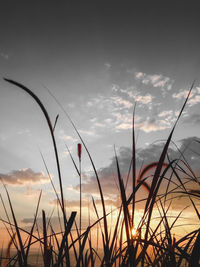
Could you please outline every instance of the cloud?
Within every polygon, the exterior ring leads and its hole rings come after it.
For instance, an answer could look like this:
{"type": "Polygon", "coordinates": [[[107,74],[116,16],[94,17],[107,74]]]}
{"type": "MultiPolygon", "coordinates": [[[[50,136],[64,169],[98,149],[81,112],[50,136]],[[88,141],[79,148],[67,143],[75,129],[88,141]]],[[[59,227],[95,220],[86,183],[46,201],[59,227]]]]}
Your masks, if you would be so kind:
{"type": "Polygon", "coordinates": [[[111,90],[106,97],[101,95],[97,97],[89,99],[86,104],[91,115],[93,116],[90,120],[91,124],[90,128],[80,130],[81,134],[86,134],[90,136],[94,135],[96,136],[101,134],[101,132],[107,129],[115,130],[117,125],[125,121],[130,118],[129,122],[131,120],[134,102],[132,97],[131,99],[127,94],[120,94],[120,92],[111,90]]]}
{"type": "MultiPolygon", "coordinates": [[[[184,97],[184,99],[188,96],[189,90],[181,90],[177,93],[174,93],[172,96],[173,98],[178,99],[183,99],[184,97]]],[[[192,97],[193,93],[190,95],[190,99],[192,97]]]]}
{"type": "MultiPolygon", "coordinates": [[[[138,110],[144,107],[149,110],[152,109],[154,95],[153,97],[150,93],[142,94],[133,86],[129,86],[125,88],[121,88],[118,84],[111,84],[111,91],[106,94],[108,95],[98,95],[97,97],[93,98],[87,100],[86,105],[89,110],[94,116],[90,121],[92,122],[92,126],[87,131],[97,132],[98,127],[98,134],[101,127],[100,131],[104,131],[106,127],[106,129],[110,129],[118,131],[122,129],[127,129],[131,128],[133,107],[136,101],[138,110]]],[[[136,122],[138,119],[138,115],[135,118],[136,122]]]]}
{"type": "MultiPolygon", "coordinates": [[[[144,114],[144,108],[149,111],[153,111],[154,104],[153,103],[153,96],[149,94],[143,95],[137,91],[134,87],[129,87],[126,89],[121,89],[118,85],[114,84],[112,86],[112,92],[114,92],[114,96],[112,95],[108,97],[99,96],[99,98],[95,98],[87,103],[87,106],[93,108],[103,109],[105,111],[101,115],[102,120],[98,121],[96,115],[92,120],[93,124],[92,128],[100,128],[109,127],[118,131],[123,130],[127,130],[132,128],[132,118],[133,106],[136,101],[137,103],[137,109],[140,113],[141,110],[140,116],[135,115],[135,126],[143,131],[148,133],[156,131],[160,131],[169,128],[174,120],[170,114],[166,117],[167,114],[160,114],[161,119],[157,118],[150,119],[150,117],[145,117],[145,121],[142,115],[144,114]],[[107,113],[106,112],[110,115],[109,125],[105,120],[102,115],[107,113]],[[161,118],[165,116],[165,118],[161,118]]],[[[153,77],[154,81],[159,78],[153,77]]]]}
{"type": "MultiPolygon", "coordinates": [[[[132,127],[132,114],[127,113],[121,114],[123,113],[115,112],[117,113],[113,113],[113,115],[116,119],[115,124],[115,128],[118,129],[126,130],[127,129],[131,129],[132,127]]],[[[135,123],[139,121],[140,119],[141,121],[141,117],[140,117],[136,115],[135,114],[134,120],[135,118],[135,123]]]]}
{"type": "Polygon", "coordinates": [[[136,71],[135,76],[137,79],[142,79],[144,76],[145,75],[141,72],[137,72],[136,71]]]}
{"type": "Polygon", "coordinates": [[[42,172],[34,172],[32,169],[28,168],[27,169],[15,170],[7,174],[1,174],[0,172],[0,177],[3,181],[5,184],[18,185],[32,184],[39,183],[47,183],[49,182],[49,178],[45,176],[44,175],[42,172]]]}
{"type": "Polygon", "coordinates": [[[143,84],[147,85],[151,85],[156,88],[157,87],[164,88],[169,91],[170,89],[171,91],[172,87],[173,83],[175,82],[168,77],[164,76],[161,74],[157,74],[149,75],[145,73],[141,72],[135,72],[135,77],[136,79],[141,81],[143,84]]]}
{"type": "Polygon", "coordinates": [[[130,129],[132,128],[132,124],[130,123],[122,123],[116,126],[117,129],[121,129],[125,130],[130,129]]]}
{"type": "MultiPolygon", "coordinates": [[[[199,103],[200,103],[200,87],[195,87],[197,88],[193,88],[192,92],[191,92],[189,97],[188,104],[189,106],[193,106],[199,103]]],[[[186,99],[188,95],[189,91],[190,90],[179,90],[179,92],[177,93],[175,93],[171,96],[174,98],[178,100],[186,99]]]]}
{"type": "Polygon", "coordinates": [[[111,69],[112,65],[108,62],[104,63],[104,65],[106,69],[107,70],[111,69]]]}
{"type": "MultiPolygon", "coordinates": [[[[111,91],[108,91],[106,95],[99,95],[94,98],[87,99],[86,105],[94,118],[91,118],[92,126],[85,130],[98,133],[100,137],[106,131],[118,131],[116,132],[127,130],[132,128],[132,114],[134,105],[137,101],[136,108],[135,126],[141,130],[147,133],[159,131],[162,131],[171,127],[177,117],[174,110],[166,110],[166,100],[163,106],[160,101],[160,95],[158,96],[156,88],[160,88],[163,98],[167,91],[171,90],[174,81],[168,77],[161,74],[152,74],[152,75],[141,72],[132,71],[131,75],[133,76],[132,82],[122,83],[119,80],[119,84],[115,83],[111,84],[111,91]],[[151,89],[152,93],[149,93],[149,86],[147,92],[147,87],[136,82],[136,79],[146,85],[150,85],[155,87],[151,89]],[[154,96],[155,90],[156,90],[156,94],[154,96]],[[138,89],[142,86],[142,89],[138,89]]],[[[186,95],[188,91],[175,93],[173,95],[173,99],[180,99],[186,95]]],[[[197,97],[187,101],[192,105],[200,100],[198,97],[197,97]]],[[[171,101],[172,94],[167,95],[171,101]]]]}
{"type": "Polygon", "coordinates": [[[118,106],[122,108],[126,108],[128,109],[132,107],[133,107],[133,103],[129,102],[131,101],[126,100],[121,97],[117,96],[113,96],[112,98],[111,96],[111,101],[113,101],[114,105],[118,106]]]}
{"type": "Polygon", "coordinates": [[[151,119],[150,121],[146,120],[142,122],[135,124],[137,125],[134,125],[143,131],[147,133],[152,132],[164,130],[171,127],[171,124],[164,120],[159,120],[151,119]]]}
{"type": "Polygon", "coordinates": [[[65,134],[64,131],[65,130],[60,130],[59,133],[59,137],[61,140],[70,142],[74,143],[78,141],[78,139],[74,138],[71,136],[65,134]]]}
{"type": "Polygon", "coordinates": [[[136,100],[135,101],[145,105],[146,104],[148,104],[152,102],[153,98],[154,97],[149,94],[145,95],[144,96],[142,95],[137,95],[132,97],[136,100]]]}
{"type": "Polygon", "coordinates": [[[184,155],[189,165],[194,169],[198,171],[200,170],[199,164],[200,160],[200,155],[199,151],[200,147],[200,138],[198,137],[188,137],[190,138],[185,138],[181,140],[180,141],[181,145],[180,149],[183,153],[184,151],[184,155]]]}
{"type": "Polygon", "coordinates": [[[85,105],[90,108],[91,107],[96,107],[98,104],[98,107],[103,107],[102,104],[104,103],[105,97],[101,95],[96,96],[98,97],[94,97],[87,101],[86,104],[84,102],[84,107],[85,105]]]}
{"type": "MultiPolygon", "coordinates": [[[[135,119],[135,128],[138,128],[143,131],[147,133],[153,132],[156,131],[164,130],[171,127],[171,124],[165,120],[150,119],[148,116],[144,121],[141,121],[141,118],[136,116],[135,119]]],[[[117,127],[115,128],[124,130],[131,129],[132,129],[132,118],[126,118],[125,116],[124,121],[121,115],[121,119],[118,120],[118,125],[115,126],[117,127]]]]}
{"type": "MultiPolygon", "coordinates": [[[[148,117],[144,120],[139,117],[136,116],[135,119],[135,128],[138,128],[143,131],[147,133],[164,130],[171,127],[172,119],[170,116],[165,118],[166,119],[160,119],[152,118],[148,117]]],[[[125,118],[124,117],[124,121],[123,118],[119,119],[118,124],[115,128],[125,130],[133,128],[132,127],[132,121],[131,117],[129,119],[125,118]]],[[[160,115],[164,116],[164,113],[160,115]]],[[[118,116],[119,118],[121,117],[119,116],[118,116]]]]}
{"type": "Polygon", "coordinates": [[[151,103],[154,97],[150,94],[147,94],[143,95],[139,92],[138,92],[136,88],[132,86],[125,89],[120,88],[118,85],[114,84],[112,86],[112,91],[117,92],[115,93],[120,93],[122,94],[121,98],[124,95],[128,96],[131,99],[129,100],[133,100],[141,104],[145,105],[151,103]]]}
{"type": "Polygon", "coordinates": [[[111,89],[114,93],[115,92],[119,91],[120,88],[119,85],[115,84],[112,84],[111,89]]]}
{"type": "MultiPolygon", "coordinates": [[[[159,114],[158,112],[158,116],[159,120],[161,118],[160,122],[164,123],[166,126],[166,128],[172,127],[172,125],[176,120],[178,116],[180,111],[166,110],[161,111],[159,114]]],[[[183,113],[184,114],[185,114],[184,110],[183,113]]]]}
{"type": "Polygon", "coordinates": [[[97,137],[96,133],[93,132],[88,130],[79,130],[79,134],[80,133],[83,135],[90,136],[90,137],[94,136],[97,137]]]}
{"type": "MultiPolygon", "coordinates": [[[[181,156],[180,152],[183,153],[184,157],[185,158],[192,169],[199,171],[200,169],[199,165],[200,157],[199,153],[200,145],[198,142],[200,142],[200,138],[195,136],[191,137],[190,137],[182,139],[177,142],[177,146],[179,147],[179,151],[173,146],[169,147],[168,152],[168,154],[171,160],[174,159],[179,159],[181,156]]],[[[163,143],[158,143],[160,144],[153,144],[143,149],[139,149],[137,153],[137,155],[141,161],[143,161],[146,163],[158,160],[161,154],[163,147],[163,143]]]]}
{"type": "MultiPolygon", "coordinates": [[[[111,160],[110,164],[108,166],[98,170],[99,179],[101,184],[103,193],[105,198],[108,199],[114,200],[116,202],[119,196],[118,184],[116,174],[116,161],[114,157],[111,160]]],[[[126,175],[129,168],[131,156],[131,149],[121,147],[119,153],[120,169],[125,179],[125,173],[126,175]]],[[[88,176],[88,177],[85,182],[82,183],[82,192],[88,195],[99,196],[99,191],[97,183],[96,178],[92,176],[88,176]]],[[[79,189],[79,185],[78,185],[74,187],[74,190],[78,191],[79,189]]]]}
{"type": "Polygon", "coordinates": [[[165,110],[161,112],[157,115],[160,117],[164,117],[169,116],[171,117],[173,113],[173,111],[171,110],[165,110]]]}
{"type": "Polygon", "coordinates": [[[195,95],[194,98],[190,99],[188,102],[189,105],[192,106],[196,104],[200,103],[200,95],[195,95]]]}
{"type": "MultiPolygon", "coordinates": [[[[98,170],[99,179],[101,184],[103,193],[106,199],[116,200],[116,196],[120,196],[119,195],[116,166],[116,160],[114,156],[111,160],[109,165],[103,168],[98,170]]],[[[191,138],[186,138],[179,141],[179,150],[184,154],[184,158],[190,166],[197,174],[200,173],[199,163],[200,157],[199,151],[200,147],[200,138],[196,137],[189,137],[191,138]]],[[[144,148],[141,148],[136,151],[136,160],[137,172],[139,171],[140,167],[150,163],[158,161],[163,149],[165,143],[159,143],[150,145],[144,148]]],[[[126,147],[120,147],[118,154],[118,158],[120,170],[125,183],[130,165],[132,153],[130,148],[126,147]]],[[[99,190],[97,184],[96,178],[93,176],[88,176],[88,178],[83,182],[82,187],[82,192],[89,195],[99,195],[99,190]]],[[[181,158],[181,154],[174,146],[170,146],[168,150],[168,154],[170,159],[177,159],[181,158]]],[[[127,191],[129,191],[131,187],[131,181],[129,185],[128,183],[127,191]]],[[[79,185],[74,187],[74,190],[79,191],[79,185]]],[[[185,165],[181,165],[181,161],[180,164],[184,170],[185,165]]],[[[187,176],[186,174],[182,174],[183,176],[187,176]]]]}
{"type": "MultiPolygon", "coordinates": [[[[108,166],[98,170],[98,174],[99,178],[102,188],[103,194],[105,199],[110,200],[117,202],[118,200],[119,195],[118,184],[116,174],[116,161],[114,157],[111,159],[111,163],[108,166]]],[[[82,192],[90,196],[93,195],[91,196],[99,197],[99,191],[97,182],[95,177],[90,175],[89,174],[82,184],[82,192]]],[[[125,175],[125,172],[126,174],[130,164],[131,151],[126,149],[127,148],[120,148],[119,154],[121,174],[125,175]]],[[[79,191],[79,184],[72,188],[77,191],[79,191]]],[[[114,204],[113,201],[112,204],[114,204]]]]}

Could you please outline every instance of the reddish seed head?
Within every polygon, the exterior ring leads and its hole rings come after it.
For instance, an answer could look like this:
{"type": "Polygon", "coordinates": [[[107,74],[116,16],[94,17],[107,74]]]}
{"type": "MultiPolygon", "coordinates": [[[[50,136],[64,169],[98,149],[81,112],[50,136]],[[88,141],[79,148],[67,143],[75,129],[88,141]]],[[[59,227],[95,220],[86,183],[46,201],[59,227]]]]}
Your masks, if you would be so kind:
{"type": "Polygon", "coordinates": [[[82,146],[79,142],[77,147],[78,151],[78,155],[79,159],[81,158],[82,146]]]}

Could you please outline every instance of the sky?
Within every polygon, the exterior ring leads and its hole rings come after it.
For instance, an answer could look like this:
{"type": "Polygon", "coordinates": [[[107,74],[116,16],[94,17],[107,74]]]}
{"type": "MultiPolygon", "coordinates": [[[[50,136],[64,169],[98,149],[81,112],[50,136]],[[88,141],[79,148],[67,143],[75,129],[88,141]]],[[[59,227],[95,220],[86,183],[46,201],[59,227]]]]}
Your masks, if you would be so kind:
{"type": "MultiPolygon", "coordinates": [[[[36,201],[42,188],[43,194],[41,206],[50,212],[53,208],[55,197],[40,153],[42,153],[56,187],[59,190],[55,161],[50,134],[43,114],[32,98],[20,89],[4,81],[5,77],[20,82],[32,90],[40,98],[47,110],[53,123],[58,113],[59,116],[55,131],[61,165],[66,205],[72,209],[78,209],[79,179],[67,151],[66,144],[78,165],[77,145],[80,141],[66,115],[49,92],[50,91],[69,115],[83,138],[99,171],[107,203],[116,206],[118,202],[118,193],[113,176],[115,171],[114,150],[115,145],[123,174],[127,173],[131,155],[132,113],[136,102],[135,119],[136,148],[138,168],[142,165],[158,160],[162,146],[161,141],[166,140],[184,102],[191,85],[195,81],[194,87],[186,107],[173,135],[173,140],[182,151],[187,150],[187,160],[198,173],[199,164],[198,143],[194,140],[199,140],[200,75],[200,37],[199,33],[200,21],[197,1],[116,1],[86,1],[82,2],[58,1],[1,1],[0,18],[0,118],[1,123],[0,138],[0,175],[8,187],[18,218],[23,222],[33,217],[36,201]]],[[[88,206],[92,196],[99,197],[91,165],[84,149],[82,155],[83,189],[84,205],[88,206]]],[[[176,147],[172,144],[170,156],[179,157],[176,147]]],[[[5,191],[1,186],[1,192],[6,202],[5,191]]]]}

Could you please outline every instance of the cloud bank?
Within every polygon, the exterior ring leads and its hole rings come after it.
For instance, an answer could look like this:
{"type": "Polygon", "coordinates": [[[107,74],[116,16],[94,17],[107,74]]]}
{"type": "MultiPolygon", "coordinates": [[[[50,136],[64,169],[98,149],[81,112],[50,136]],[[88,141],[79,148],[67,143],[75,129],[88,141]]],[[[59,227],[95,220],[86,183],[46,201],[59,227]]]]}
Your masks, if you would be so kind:
{"type": "Polygon", "coordinates": [[[15,170],[7,174],[4,174],[0,173],[0,177],[5,184],[18,185],[32,184],[41,183],[45,183],[49,182],[49,178],[45,176],[44,175],[42,172],[34,172],[32,169],[28,168],[27,169],[15,170]]]}
{"type": "MultiPolygon", "coordinates": [[[[184,159],[198,175],[200,172],[199,161],[200,163],[200,155],[199,151],[200,147],[200,138],[196,137],[189,137],[179,141],[179,150],[173,145],[168,149],[168,153],[170,160],[182,158],[181,153],[184,155],[184,159]]],[[[119,194],[118,184],[116,170],[116,161],[113,156],[109,165],[103,168],[98,171],[100,181],[104,195],[108,199],[116,203],[117,197],[119,194]]],[[[145,148],[137,150],[137,166],[138,172],[142,165],[144,166],[147,164],[158,161],[163,149],[164,143],[155,143],[145,148]]],[[[125,183],[130,165],[131,159],[131,149],[127,147],[121,147],[118,154],[118,158],[121,172],[125,183]]],[[[99,191],[95,177],[90,176],[83,182],[82,187],[82,192],[88,195],[98,195],[99,191]]],[[[72,189],[79,191],[79,184],[72,189]]]]}

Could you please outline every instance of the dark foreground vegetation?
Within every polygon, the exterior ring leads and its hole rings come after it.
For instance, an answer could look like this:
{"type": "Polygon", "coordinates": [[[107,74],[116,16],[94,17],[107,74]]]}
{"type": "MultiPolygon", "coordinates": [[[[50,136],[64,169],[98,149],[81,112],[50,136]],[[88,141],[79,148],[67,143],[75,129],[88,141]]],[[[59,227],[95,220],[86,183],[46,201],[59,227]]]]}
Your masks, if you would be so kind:
{"type": "MultiPolygon", "coordinates": [[[[47,219],[45,211],[42,211],[42,230],[39,230],[37,219],[40,205],[41,193],[38,198],[32,226],[30,231],[20,228],[15,216],[13,204],[10,199],[8,189],[4,185],[9,203],[9,207],[4,206],[4,201],[1,197],[6,219],[1,219],[10,237],[10,241],[6,248],[2,249],[0,253],[0,266],[17,266],[24,267],[37,265],[37,258],[33,264],[31,260],[32,247],[37,243],[43,260],[37,266],[61,266],[103,266],[107,267],[114,266],[182,266],[199,266],[200,256],[200,231],[198,227],[185,235],[181,237],[174,236],[176,226],[180,228],[179,221],[182,215],[182,209],[175,218],[169,218],[169,212],[173,196],[185,195],[193,208],[197,224],[200,217],[197,201],[200,195],[198,179],[181,152],[179,158],[173,159],[168,158],[168,149],[176,126],[184,109],[193,86],[193,84],[178,117],[164,145],[158,162],[149,162],[137,175],[136,170],[136,160],[134,126],[134,110],[133,115],[132,140],[132,157],[127,177],[122,179],[119,160],[115,152],[116,164],[116,179],[118,183],[121,204],[115,211],[107,212],[103,191],[98,174],[90,154],[79,132],[65,111],[64,112],[77,133],[83,146],[88,154],[97,181],[101,203],[103,216],[100,215],[94,200],[93,205],[96,216],[96,222],[89,224],[84,230],[80,231],[76,219],[77,212],[68,213],[65,208],[62,181],[62,174],[60,168],[59,157],[54,132],[56,122],[52,124],[48,112],[38,97],[29,89],[23,85],[8,79],[4,79],[8,82],[25,91],[34,99],[41,109],[45,117],[51,134],[58,174],[59,184],[59,195],[57,192],[44,161],[48,175],[58,201],[60,212],[60,222],[61,228],[59,232],[54,231],[51,219],[47,219]],[[140,187],[145,187],[148,192],[143,200],[144,205],[143,214],[138,224],[135,223],[136,211],[136,206],[138,202],[137,195],[140,187]],[[117,213],[111,229],[108,218],[113,212],[117,213]],[[94,243],[91,232],[98,228],[100,233],[94,243]],[[155,209],[159,215],[156,219],[156,223],[152,226],[153,216],[155,209]],[[127,193],[127,179],[131,179],[131,192],[127,193]],[[193,183],[197,190],[188,189],[188,183],[193,183]],[[159,189],[165,182],[165,191],[159,189]],[[98,249],[98,242],[102,244],[102,249],[98,249]],[[11,246],[15,248],[14,253],[11,253],[11,246]],[[153,170],[153,174],[149,175],[149,170],[153,170]],[[8,215],[10,209],[12,217],[8,215]],[[185,179],[180,178],[184,175],[185,179]],[[25,241],[22,235],[26,237],[25,241]]],[[[81,176],[79,168],[70,154],[75,170],[81,176]]]]}

